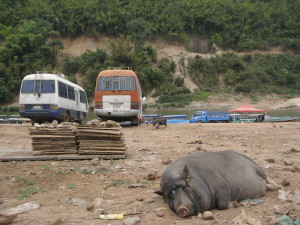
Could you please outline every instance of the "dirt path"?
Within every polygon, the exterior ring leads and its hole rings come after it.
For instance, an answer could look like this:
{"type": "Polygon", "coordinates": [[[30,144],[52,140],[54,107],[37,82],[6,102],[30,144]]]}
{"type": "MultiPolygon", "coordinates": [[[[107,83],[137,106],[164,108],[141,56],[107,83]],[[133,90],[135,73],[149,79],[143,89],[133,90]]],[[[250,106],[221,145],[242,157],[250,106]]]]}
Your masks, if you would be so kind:
{"type": "MultiPolygon", "coordinates": [[[[278,191],[268,192],[261,199],[265,202],[254,206],[243,206],[227,210],[212,210],[219,223],[215,220],[205,221],[196,216],[182,220],[172,212],[160,196],[154,195],[153,191],[159,189],[160,183],[159,177],[163,171],[167,163],[181,156],[204,151],[215,151],[231,149],[246,155],[253,159],[265,170],[270,178],[280,184],[284,179],[290,184],[281,188],[285,191],[294,191],[299,190],[300,182],[299,170],[300,160],[300,122],[274,124],[269,123],[219,124],[170,124],[167,129],[152,130],[151,126],[143,125],[136,127],[123,127],[123,131],[127,147],[127,158],[122,160],[101,160],[99,165],[93,165],[90,160],[78,161],[46,161],[0,162],[0,211],[31,201],[37,201],[41,206],[37,209],[18,215],[13,224],[52,224],[59,220],[63,224],[123,224],[122,220],[103,221],[99,219],[99,215],[105,213],[140,213],[136,215],[126,216],[124,218],[138,217],[142,224],[233,224],[244,210],[248,218],[254,218],[264,224],[271,224],[279,219],[283,213],[289,210],[291,217],[300,216],[300,206],[290,202],[278,200],[278,191]],[[144,187],[129,188],[129,186],[138,183],[144,187]],[[154,209],[159,209],[163,216],[158,216],[154,209]]],[[[12,149],[26,149],[31,148],[31,142],[28,131],[29,125],[0,125],[0,151],[12,149]]]]}

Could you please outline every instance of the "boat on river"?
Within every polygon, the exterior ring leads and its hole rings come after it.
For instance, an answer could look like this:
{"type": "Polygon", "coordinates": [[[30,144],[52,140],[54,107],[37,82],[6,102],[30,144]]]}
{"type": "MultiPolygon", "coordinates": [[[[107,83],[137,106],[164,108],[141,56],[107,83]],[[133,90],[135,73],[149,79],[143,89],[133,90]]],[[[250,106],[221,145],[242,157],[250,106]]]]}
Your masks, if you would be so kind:
{"type": "Polygon", "coordinates": [[[20,115],[0,115],[0,124],[15,124],[30,123],[31,121],[30,119],[26,118],[20,117],[20,115]]]}
{"type": "Polygon", "coordinates": [[[265,118],[265,122],[292,122],[296,121],[299,117],[292,117],[288,116],[276,117],[266,116],[265,118]]]}
{"type": "MultiPolygon", "coordinates": [[[[266,114],[266,110],[256,108],[251,105],[242,105],[235,109],[229,110],[228,111],[228,115],[230,119],[228,122],[238,123],[265,122],[291,122],[295,121],[300,117],[282,116],[270,116],[266,114]]],[[[148,123],[152,123],[152,121],[156,118],[160,116],[167,119],[167,123],[188,123],[186,119],[187,115],[168,115],[164,116],[157,114],[153,114],[151,115],[144,115],[143,114],[144,122],[148,123]]]]}

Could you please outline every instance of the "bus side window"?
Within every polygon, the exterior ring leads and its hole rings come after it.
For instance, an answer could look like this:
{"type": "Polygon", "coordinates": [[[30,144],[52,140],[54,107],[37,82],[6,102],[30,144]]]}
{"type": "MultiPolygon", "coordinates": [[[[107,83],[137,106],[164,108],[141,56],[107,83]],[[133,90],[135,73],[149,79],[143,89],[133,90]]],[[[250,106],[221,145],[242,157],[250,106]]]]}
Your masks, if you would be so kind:
{"type": "Polygon", "coordinates": [[[85,92],[81,91],[80,92],[80,102],[85,103],[87,103],[87,100],[85,92]]]}
{"type": "Polygon", "coordinates": [[[75,97],[74,88],[70,86],[66,86],[68,87],[68,98],[72,100],[75,100],[75,97]]]}
{"type": "Polygon", "coordinates": [[[58,82],[59,96],[62,97],[67,98],[67,85],[61,82],[58,82]]]}

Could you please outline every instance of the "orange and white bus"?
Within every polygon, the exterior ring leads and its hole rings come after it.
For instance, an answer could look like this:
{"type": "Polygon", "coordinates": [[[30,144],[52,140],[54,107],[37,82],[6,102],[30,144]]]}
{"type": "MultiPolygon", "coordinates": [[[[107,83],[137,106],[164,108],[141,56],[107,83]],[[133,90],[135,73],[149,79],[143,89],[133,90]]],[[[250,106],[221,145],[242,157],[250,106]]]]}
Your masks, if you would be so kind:
{"type": "Polygon", "coordinates": [[[100,72],[97,78],[95,89],[95,105],[94,112],[103,122],[109,119],[120,122],[127,121],[131,121],[131,125],[140,125],[141,121],[142,113],[142,94],[141,89],[138,78],[135,72],[129,68],[125,69],[113,68],[107,68],[109,69],[100,72]]]}

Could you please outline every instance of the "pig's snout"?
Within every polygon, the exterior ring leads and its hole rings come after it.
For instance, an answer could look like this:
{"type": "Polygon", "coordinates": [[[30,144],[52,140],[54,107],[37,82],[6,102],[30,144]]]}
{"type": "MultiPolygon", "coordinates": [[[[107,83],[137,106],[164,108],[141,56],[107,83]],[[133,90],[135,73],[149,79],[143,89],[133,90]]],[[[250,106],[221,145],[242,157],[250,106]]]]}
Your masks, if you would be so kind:
{"type": "Polygon", "coordinates": [[[180,206],[178,209],[178,210],[177,214],[181,217],[183,218],[186,217],[191,216],[193,212],[192,208],[188,206],[180,206]]]}

